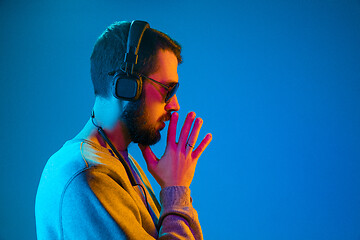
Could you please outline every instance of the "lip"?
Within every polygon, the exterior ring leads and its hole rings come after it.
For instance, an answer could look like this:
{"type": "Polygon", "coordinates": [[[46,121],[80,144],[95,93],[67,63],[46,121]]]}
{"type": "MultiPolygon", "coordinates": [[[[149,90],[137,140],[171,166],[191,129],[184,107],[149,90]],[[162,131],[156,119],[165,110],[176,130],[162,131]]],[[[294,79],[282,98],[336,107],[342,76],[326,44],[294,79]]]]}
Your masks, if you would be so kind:
{"type": "Polygon", "coordinates": [[[163,130],[164,129],[166,125],[165,122],[161,122],[160,130],[163,130]]]}

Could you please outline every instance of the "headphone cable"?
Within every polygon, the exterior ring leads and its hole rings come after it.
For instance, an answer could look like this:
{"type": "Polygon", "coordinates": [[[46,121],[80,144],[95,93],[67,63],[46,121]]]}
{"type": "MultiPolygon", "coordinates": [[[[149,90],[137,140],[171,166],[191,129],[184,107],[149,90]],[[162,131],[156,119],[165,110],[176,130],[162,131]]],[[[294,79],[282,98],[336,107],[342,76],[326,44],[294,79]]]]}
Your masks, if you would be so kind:
{"type": "Polygon", "coordinates": [[[136,183],[135,177],[133,175],[131,170],[129,166],[122,155],[120,154],[107,136],[102,128],[103,127],[98,126],[94,121],[95,117],[94,111],[93,110],[91,116],[93,125],[96,127],[99,133],[102,137],[105,142],[107,142],[110,147],[114,153],[118,158],[122,164],[125,169],[125,170],[130,181],[132,186],[137,186],[141,187],[142,191],[143,191],[146,203],[147,208],[150,213],[149,205],[147,199],[147,195],[144,187],[140,184],[136,183]]]}

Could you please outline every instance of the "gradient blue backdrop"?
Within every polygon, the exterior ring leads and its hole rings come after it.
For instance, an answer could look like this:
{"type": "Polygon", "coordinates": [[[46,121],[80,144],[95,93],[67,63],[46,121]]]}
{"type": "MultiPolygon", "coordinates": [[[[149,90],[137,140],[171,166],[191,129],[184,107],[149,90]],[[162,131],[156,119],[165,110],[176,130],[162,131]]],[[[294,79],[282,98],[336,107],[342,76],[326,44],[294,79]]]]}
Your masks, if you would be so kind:
{"type": "MultiPolygon", "coordinates": [[[[107,26],[117,20],[141,19],[149,21],[151,26],[169,34],[183,45],[184,62],[179,68],[181,85],[178,95],[181,106],[180,114],[182,122],[187,112],[192,110],[205,120],[201,137],[208,132],[213,133],[213,141],[199,161],[195,177],[191,187],[195,206],[198,211],[204,234],[206,239],[312,239],[323,240],[360,239],[360,5],[359,0],[334,0],[270,1],[262,0],[230,1],[116,1],[74,0],[52,1],[0,0],[0,84],[1,102],[0,183],[1,189],[0,208],[1,216],[0,239],[35,239],[34,201],[38,182],[43,168],[48,158],[80,130],[89,117],[94,99],[89,72],[89,59],[94,42],[107,26]]],[[[145,168],[141,153],[133,144],[129,150],[145,168]]],[[[163,139],[154,149],[160,157],[165,144],[163,139]]],[[[155,182],[151,178],[155,191],[160,192],[155,182]]]]}

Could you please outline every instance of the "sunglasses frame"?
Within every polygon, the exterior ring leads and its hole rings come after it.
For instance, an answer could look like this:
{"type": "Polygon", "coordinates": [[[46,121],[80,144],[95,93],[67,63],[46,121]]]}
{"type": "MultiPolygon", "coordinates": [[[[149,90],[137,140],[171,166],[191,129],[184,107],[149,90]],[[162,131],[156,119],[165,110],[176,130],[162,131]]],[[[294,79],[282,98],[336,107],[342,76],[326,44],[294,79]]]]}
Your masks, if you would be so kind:
{"type": "Polygon", "coordinates": [[[179,88],[179,84],[178,82],[172,86],[168,86],[156,80],[146,76],[140,73],[135,73],[142,77],[151,81],[161,86],[167,90],[168,92],[165,98],[165,102],[167,102],[175,95],[178,88],[179,88]]]}

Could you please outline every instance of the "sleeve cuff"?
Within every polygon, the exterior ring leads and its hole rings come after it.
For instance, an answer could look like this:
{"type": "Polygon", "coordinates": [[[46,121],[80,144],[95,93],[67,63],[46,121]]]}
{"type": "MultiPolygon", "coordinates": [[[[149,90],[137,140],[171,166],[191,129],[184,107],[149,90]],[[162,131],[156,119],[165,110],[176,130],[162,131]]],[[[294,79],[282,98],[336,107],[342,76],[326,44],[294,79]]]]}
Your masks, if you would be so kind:
{"type": "Polygon", "coordinates": [[[163,208],[167,208],[173,206],[190,206],[191,204],[190,190],[188,187],[182,186],[169,186],[171,187],[166,187],[161,190],[160,195],[160,201],[163,208]]]}

